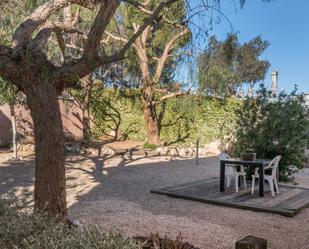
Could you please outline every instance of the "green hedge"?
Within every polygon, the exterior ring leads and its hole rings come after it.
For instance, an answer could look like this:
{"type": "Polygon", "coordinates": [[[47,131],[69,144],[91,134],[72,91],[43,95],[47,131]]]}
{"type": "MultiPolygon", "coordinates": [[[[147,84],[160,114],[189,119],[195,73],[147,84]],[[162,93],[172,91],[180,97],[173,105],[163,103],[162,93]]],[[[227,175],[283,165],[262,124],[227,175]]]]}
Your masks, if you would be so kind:
{"type": "MultiPolygon", "coordinates": [[[[197,95],[192,95],[171,99],[157,106],[157,116],[162,117],[161,126],[161,140],[167,144],[188,145],[195,142],[198,137],[201,145],[220,139],[223,149],[228,148],[229,153],[239,156],[240,152],[250,148],[254,149],[259,158],[272,158],[276,155],[282,155],[280,170],[282,180],[291,173],[288,165],[294,165],[301,169],[304,162],[304,150],[307,140],[305,135],[308,128],[308,110],[302,97],[295,94],[295,90],[292,94],[280,93],[276,100],[269,101],[267,90],[262,85],[255,99],[249,98],[243,101],[234,98],[226,99],[219,99],[197,95]]],[[[94,134],[98,137],[108,133],[112,130],[118,129],[122,139],[131,139],[146,142],[146,136],[143,115],[141,110],[140,95],[140,90],[125,90],[99,89],[93,92],[91,108],[95,123],[94,134]]]]}
{"type": "MultiPolygon", "coordinates": [[[[195,142],[198,136],[202,144],[223,138],[226,135],[230,134],[235,125],[236,115],[236,111],[241,105],[241,101],[234,99],[223,100],[212,98],[192,95],[168,100],[165,104],[158,105],[157,112],[158,116],[162,113],[161,132],[161,140],[169,144],[189,145],[195,142]]],[[[97,137],[110,133],[111,130],[119,130],[123,139],[131,139],[145,142],[146,135],[143,116],[141,109],[140,96],[140,91],[136,90],[126,90],[100,89],[94,91],[91,105],[91,109],[95,124],[93,131],[97,137]]]]}

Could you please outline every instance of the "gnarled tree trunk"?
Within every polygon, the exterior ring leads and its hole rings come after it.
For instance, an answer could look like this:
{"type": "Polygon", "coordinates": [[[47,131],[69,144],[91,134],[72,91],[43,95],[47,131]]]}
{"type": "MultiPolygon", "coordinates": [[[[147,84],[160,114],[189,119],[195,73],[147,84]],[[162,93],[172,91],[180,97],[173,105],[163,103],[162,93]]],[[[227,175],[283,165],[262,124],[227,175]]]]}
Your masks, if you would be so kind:
{"type": "Polygon", "coordinates": [[[157,145],[160,145],[160,135],[157,117],[156,111],[155,100],[153,94],[153,89],[150,87],[152,86],[148,86],[143,89],[142,100],[142,106],[145,124],[146,127],[147,139],[149,143],[157,145]]]}
{"type": "Polygon", "coordinates": [[[35,165],[35,209],[41,211],[43,210],[58,215],[62,218],[67,217],[66,197],[65,164],[64,141],[63,129],[60,111],[58,103],[58,97],[56,89],[50,84],[39,83],[33,84],[26,89],[28,103],[33,120],[35,140],[35,165]]]}

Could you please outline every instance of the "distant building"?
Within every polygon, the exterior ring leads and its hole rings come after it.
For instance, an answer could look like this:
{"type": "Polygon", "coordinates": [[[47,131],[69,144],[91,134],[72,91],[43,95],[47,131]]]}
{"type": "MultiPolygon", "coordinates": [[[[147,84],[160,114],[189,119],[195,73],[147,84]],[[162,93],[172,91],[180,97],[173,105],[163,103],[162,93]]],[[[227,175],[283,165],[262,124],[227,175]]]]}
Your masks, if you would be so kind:
{"type": "Polygon", "coordinates": [[[279,71],[275,70],[273,70],[271,76],[271,86],[270,90],[271,94],[273,97],[276,96],[278,87],[278,79],[279,71]]]}

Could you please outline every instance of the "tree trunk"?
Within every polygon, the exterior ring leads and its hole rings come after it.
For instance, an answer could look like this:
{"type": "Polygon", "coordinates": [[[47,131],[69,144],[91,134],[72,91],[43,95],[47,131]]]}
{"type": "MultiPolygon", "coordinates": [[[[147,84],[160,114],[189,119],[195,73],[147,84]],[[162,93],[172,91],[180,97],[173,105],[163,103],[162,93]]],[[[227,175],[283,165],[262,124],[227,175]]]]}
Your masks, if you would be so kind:
{"type": "Polygon", "coordinates": [[[10,107],[11,118],[12,128],[12,135],[13,151],[13,158],[16,159],[17,159],[17,141],[16,137],[17,139],[16,126],[16,119],[14,105],[13,105],[11,106],[10,107]]]}
{"type": "Polygon", "coordinates": [[[90,114],[90,107],[91,93],[93,82],[91,76],[91,74],[88,75],[82,79],[83,88],[83,92],[82,111],[82,115],[83,115],[82,119],[83,125],[83,144],[88,145],[91,141],[91,133],[90,114]]]}
{"type": "Polygon", "coordinates": [[[63,128],[56,89],[50,84],[33,83],[26,90],[27,99],[33,120],[35,141],[35,172],[34,209],[41,211],[46,211],[52,214],[55,214],[63,218],[67,217],[66,194],[65,167],[64,138],[63,128]]]}
{"type": "Polygon", "coordinates": [[[156,107],[154,101],[153,90],[150,86],[143,88],[142,100],[143,112],[148,143],[158,145],[160,145],[160,134],[159,130],[157,117],[156,112],[156,107]]]}

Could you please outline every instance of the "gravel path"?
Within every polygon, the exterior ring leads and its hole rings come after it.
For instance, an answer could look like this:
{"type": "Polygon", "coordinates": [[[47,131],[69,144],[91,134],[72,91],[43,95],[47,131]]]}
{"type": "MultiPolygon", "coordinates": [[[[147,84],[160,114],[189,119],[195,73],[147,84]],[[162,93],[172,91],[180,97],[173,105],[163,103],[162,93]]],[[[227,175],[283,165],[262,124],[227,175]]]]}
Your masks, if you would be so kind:
{"type": "MultiPolygon", "coordinates": [[[[194,159],[168,158],[163,157],[147,158],[114,157],[108,158],[70,156],[67,159],[68,198],[69,212],[70,216],[88,224],[100,224],[107,230],[118,230],[127,236],[142,235],[158,232],[162,236],[166,235],[171,238],[175,238],[180,231],[184,240],[205,249],[223,249],[234,248],[235,241],[248,235],[252,235],[268,239],[269,249],[309,249],[309,209],[304,210],[293,218],[289,218],[277,215],[254,212],[171,198],[160,195],[150,194],[150,189],[169,186],[219,175],[218,161],[216,156],[200,159],[200,164],[197,168],[194,159]]],[[[33,156],[25,157],[26,161],[10,163],[5,161],[6,155],[0,153],[0,192],[10,192],[31,202],[33,187],[33,156]]],[[[296,179],[303,185],[309,187],[309,170],[307,169],[298,174],[296,179]]]]}

